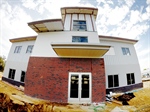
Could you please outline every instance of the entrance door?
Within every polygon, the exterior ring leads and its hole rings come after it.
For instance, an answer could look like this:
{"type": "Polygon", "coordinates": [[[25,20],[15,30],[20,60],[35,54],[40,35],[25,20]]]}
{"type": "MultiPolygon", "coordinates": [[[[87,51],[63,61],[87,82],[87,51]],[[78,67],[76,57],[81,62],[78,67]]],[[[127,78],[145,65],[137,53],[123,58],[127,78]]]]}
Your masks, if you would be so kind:
{"type": "Polygon", "coordinates": [[[69,81],[68,96],[68,102],[77,103],[84,103],[91,102],[91,73],[71,73],[73,72],[69,73],[69,81]]]}

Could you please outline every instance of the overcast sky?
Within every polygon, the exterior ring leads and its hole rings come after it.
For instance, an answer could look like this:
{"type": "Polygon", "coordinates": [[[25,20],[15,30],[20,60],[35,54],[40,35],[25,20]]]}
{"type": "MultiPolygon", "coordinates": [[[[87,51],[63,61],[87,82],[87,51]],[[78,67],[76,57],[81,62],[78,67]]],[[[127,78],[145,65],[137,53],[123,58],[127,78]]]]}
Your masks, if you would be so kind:
{"type": "Polygon", "coordinates": [[[32,29],[28,27],[27,23],[30,22],[45,19],[57,18],[61,18],[60,9],[61,7],[70,6],[84,6],[97,7],[98,9],[98,14],[96,23],[97,25],[98,34],[100,35],[115,36],[125,38],[136,39],[140,40],[139,41],[135,46],[139,61],[141,69],[142,70],[146,68],[150,68],[150,0],[0,0],[0,55],[3,55],[7,57],[11,46],[9,39],[14,38],[28,36],[37,35],[32,29]]]}

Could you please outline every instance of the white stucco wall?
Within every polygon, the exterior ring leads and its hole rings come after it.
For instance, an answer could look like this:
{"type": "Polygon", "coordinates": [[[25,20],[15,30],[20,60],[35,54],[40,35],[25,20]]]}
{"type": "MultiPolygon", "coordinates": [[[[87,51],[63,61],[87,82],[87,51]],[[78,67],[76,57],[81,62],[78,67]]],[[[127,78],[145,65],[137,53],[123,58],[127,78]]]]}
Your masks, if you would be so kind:
{"type": "Polygon", "coordinates": [[[34,46],[34,49],[32,53],[32,56],[45,57],[58,57],[52,48],[51,43],[59,42],[62,43],[72,43],[72,36],[87,36],[88,38],[88,43],[99,43],[99,39],[97,33],[98,32],[94,32],[80,31],[61,31],[59,32],[55,32],[39,33],[39,34],[36,40],[36,42],[34,46]]]}
{"type": "MultiPolygon", "coordinates": [[[[25,41],[23,42],[18,42],[12,43],[12,45],[7,59],[6,64],[4,71],[4,72],[3,76],[7,78],[8,78],[9,73],[9,69],[16,69],[15,75],[15,79],[13,80],[20,81],[21,73],[21,71],[25,71],[26,72],[27,67],[29,58],[31,54],[32,53],[26,53],[26,52],[28,45],[34,45],[34,42],[36,41],[25,41]],[[14,51],[16,47],[17,46],[22,46],[21,51],[20,53],[14,53],[14,51]]],[[[34,50],[34,47],[33,48],[34,50]]]]}
{"type": "Polygon", "coordinates": [[[118,74],[119,78],[119,85],[120,87],[125,86],[127,85],[127,81],[126,74],[129,73],[134,73],[135,80],[135,84],[137,83],[141,83],[141,73],[138,60],[135,49],[133,44],[118,42],[102,41],[101,39],[101,43],[109,44],[109,45],[113,46],[115,54],[116,55],[106,55],[104,56],[105,66],[106,82],[107,82],[106,84],[106,88],[108,88],[108,75],[113,75],[118,74]],[[131,55],[127,56],[128,55],[123,55],[121,47],[125,47],[129,48],[131,55]]]}
{"type": "Polygon", "coordinates": [[[108,88],[108,75],[113,75],[118,74],[119,78],[119,87],[125,86],[127,85],[127,81],[126,74],[129,73],[134,73],[135,79],[135,84],[137,83],[141,83],[141,73],[139,65],[138,60],[135,49],[133,44],[125,43],[121,42],[107,41],[101,40],[100,42],[97,33],[98,32],[78,31],[61,31],[59,32],[55,32],[39,33],[38,37],[37,37],[36,41],[28,41],[12,43],[12,44],[7,60],[4,72],[4,77],[6,77],[7,78],[9,73],[9,69],[16,69],[15,78],[14,80],[19,81],[20,81],[21,71],[26,71],[30,55],[34,57],[34,56],[39,57],[58,57],[54,51],[51,46],[51,43],[59,42],[62,43],[72,43],[72,36],[87,36],[88,38],[88,43],[95,43],[108,44],[112,46],[112,49],[104,56],[105,66],[106,84],[106,88],[108,88]],[[129,56],[123,55],[121,47],[125,47],[129,48],[131,55],[129,56]],[[26,52],[28,45],[34,45],[34,47],[32,51],[32,54],[26,52]],[[16,46],[22,46],[21,52],[19,53],[14,53],[16,46]]]}

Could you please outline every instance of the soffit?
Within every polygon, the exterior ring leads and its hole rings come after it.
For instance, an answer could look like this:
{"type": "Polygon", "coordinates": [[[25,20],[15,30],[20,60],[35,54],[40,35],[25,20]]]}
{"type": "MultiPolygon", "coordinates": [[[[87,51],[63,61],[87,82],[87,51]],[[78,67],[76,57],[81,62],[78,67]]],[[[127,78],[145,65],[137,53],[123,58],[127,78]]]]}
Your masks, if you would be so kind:
{"type": "Polygon", "coordinates": [[[35,32],[39,33],[43,32],[58,31],[62,31],[64,29],[62,19],[47,19],[49,20],[44,20],[32,22],[28,23],[29,27],[33,29],[35,32]]]}
{"type": "Polygon", "coordinates": [[[62,21],[63,20],[64,21],[66,13],[67,14],[89,14],[93,15],[95,19],[96,19],[98,11],[98,9],[97,8],[85,7],[65,7],[61,8],[62,21]]]}
{"type": "Polygon", "coordinates": [[[80,43],[82,44],[77,43],[79,44],[73,43],[52,43],[51,45],[56,54],[60,57],[73,58],[99,58],[103,56],[109,49],[112,46],[107,45],[97,44],[86,44],[80,43]]]}

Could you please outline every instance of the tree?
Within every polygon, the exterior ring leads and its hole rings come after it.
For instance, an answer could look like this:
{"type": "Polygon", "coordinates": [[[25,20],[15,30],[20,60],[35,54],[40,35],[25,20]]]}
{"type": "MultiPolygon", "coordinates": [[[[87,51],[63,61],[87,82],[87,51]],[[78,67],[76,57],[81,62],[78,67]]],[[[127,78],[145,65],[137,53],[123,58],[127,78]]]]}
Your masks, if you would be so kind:
{"type": "Polygon", "coordinates": [[[0,72],[3,72],[5,65],[5,61],[4,60],[6,59],[0,56],[0,72]]]}

